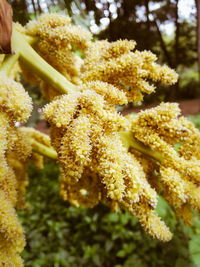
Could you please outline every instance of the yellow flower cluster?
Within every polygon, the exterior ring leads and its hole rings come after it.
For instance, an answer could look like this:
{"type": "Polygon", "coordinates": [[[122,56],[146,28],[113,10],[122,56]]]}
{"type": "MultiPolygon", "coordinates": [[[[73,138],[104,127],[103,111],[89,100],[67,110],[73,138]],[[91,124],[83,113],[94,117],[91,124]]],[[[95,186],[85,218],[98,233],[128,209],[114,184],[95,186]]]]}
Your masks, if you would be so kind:
{"type": "Polygon", "coordinates": [[[60,47],[69,45],[70,46],[73,44],[80,48],[81,50],[85,50],[87,48],[90,41],[92,37],[91,33],[85,30],[79,26],[75,26],[71,24],[71,20],[68,16],[56,14],[55,12],[50,14],[44,14],[40,16],[38,20],[29,22],[27,25],[27,34],[33,36],[38,36],[43,40],[47,41],[56,47],[60,47]]]}
{"type": "MultiPolygon", "coordinates": [[[[125,40],[111,43],[104,41],[91,42],[91,34],[72,24],[68,17],[55,14],[47,14],[40,17],[37,21],[31,22],[26,26],[26,34],[39,38],[33,48],[49,63],[70,81],[78,86],[78,91],[58,97],[44,108],[45,117],[51,125],[51,142],[57,153],[59,162],[61,166],[61,179],[60,192],[63,198],[78,206],[82,205],[92,207],[102,200],[113,208],[120,207],[128,210],[137,216],[144,228],[153,236],[166,241],[172,237],[170,231],[154,212],[157,202],[157,195],[155,190],[151,188],[148,178],[138,158],[127,151],[122,142],[118,131],[129,129],[129,121],[116,112],[115,105],[121,105],[141,100],[143,93],[150,93],[154,91],[154,87],[147,82],[148,79],[170,84],[174,83],[177,78],[177,74],[166,66],[162,67],[155,63],[156,57],[150,52],[131,51],[135,48],[135,42],[125,40]],[[84,62],[73,53],[73,46],[77,47],[85,53],[84,62]]],[[[45,81],[41,83],[46,98],[52,99],[57,95],[45,81]]]]}
{"type": "Polygon", "coordinates": [[[5,113],[10,117],[12,121],[18,122],[22,122],[26,121],[29,117],[32,110],[32,103],[31,99],[25,91],[23,87],[20,83],[14,81],[14,80],[7,78],[4,74],[0,72],[0,107],[1,113],[5,113]]]}
{"type": "Polygon", "coordinates": [[[31,150],[29,145],[24,145],[23,136],[15,125],[19,121],[21,123],[26,121],[30,115],[32,108],[32,103],[30,98],[21,85],[13,80],[8,78],[2,73],[0,73],[0,137],[1,141],[0,146],[0,221],[0,266],[22,266],[22,261],[19,254],[24,248],[25,242],[22,228],[17,219],[15,211],[15,207],[19,207],[21,205],[22,195],[21,197],[22,187],[21,177],[18,176],[17,167],[13,167],[13,155],[17,154],[18,160],[25,161],[31,150]]]}
{"type": "MultiPolygon", "coordinates": [[[[73,205],[92,207],[102,200],[113,209],[119,207],[125,209],[137,217],[144,229],[154,237],[164,241],[170,240],[172,235],[168,228],[155,212],[157,201],[157,194],[164,190],[164,196],[174,207],[187,224],[191,224],[192,218],[191,207],[199,210],[200,200],[200,135],[193,125],[180,115],[180,110],[176,104],[167,103],[141,113],[136,117],[124,117],[116,112],[115,106],[142,100],[144,93],[151,94],[155,88],[149,81],[167,84],[174,84],[177,80],[177,74],[166,66],[161,66],[156,63],[156,56],[148,51],[139,52],[135,49],[135,41],[121,40],[116,42],[100,41],[91,42],[91,34],[77,26],[72,25],[69,17],[53,14],[47,14],[41,16],[38,20],[28,23],[25,29],[18,26],[19,32],[38,39],[33,45],[35,52],[29,45],[25,45],[26,52],[22,61],[23,74],[30,80],[40,82],[45,96],[53,101],[44,107],[44,114],[51,126],[51,142],[56,151],[52,152],[50,140],[34,130],[23,128],[15,132],[15,121],[23,122],[28,116],[30,109],[27,97],[16,84],[6,82],[0,81],[0,87],[6,87],[0,93],[0,115],[2,142],[0,146],[0,178],[6,177],[0,188],[11,205],[15,207],[17,198],[16,187],[20,194],[24,192],[26,183],[26,176],[20,174],[21,180],[13,178],[21,171],[20,163],[26,164],[27,155],[36,150],[41,154],[57,158],[61,168],[61,175],[60,192],[64,200],[69,200],[73,205]],[[43,70],[28,57],[29,53],[40,62],[42,66],[46,66],[48,71],[43,70]],[[85,53],[85,57],[82,61],[74,52],[74,47],[85,53]],[[70,92],[66,95],[59,96],[53,91],[53,87],[60,92],[70,92]],[[23,67],[23,63],[36,71],[32,73],[23,67]],[[22,153],[21,158],[16,162],[17,153],[22,153]],[[41,55],[45,61],[38,56],[35,51],[41,55]],[[37,73],[44,82],[37,78],[37,73]],[[51,77],[55,72],[55,78],[51,77]]],[[[42,156],[32,153],[37,165],[42,168],[42,156]]]]}
{"type": "MultiPolygon", "coordinates": [[[[91,33],[83,29],[79,26],[72,25],[70,17],[51,13],[53,14],[44,14],[38,18],[38,20],[29,22],[26,26],[26,34],[37,38],[37,41],[33,48],[52,66],[57,70],[70,81],[75,84],[80,84],[80,70],[83,60],[74,52],[74,48],[84,51],[89,47],[90,41],[92,37],[91,33]]],[[[41,85],[44,96],[48,99],[51,99],[58,94],[46,83],[42,81],[41,85]]],[[[23,73],[28,81],[32,83],[38,83],[38,77],[28,71],[22,64],[23,73]]]]}
{"type": "MultiPolygon", "coordinates": [[[[38,20],[29,23],[23,31],[28,35],[38,38],[34,48],[49,64],[70,81],[77,86],[77,91],[61,96],[54,92],[52,87],[45,82],[41,82],[41,86],[47,99],[55,99],[44,108],[44,114],[51,126],[51,142],[56,151],[61,168],[61,179],[60,192],[63,198],[78,206],[82,205],[92,207],[102,200],[114,209],[118,206],[123,209],[127,209],[138,218],[144,228],[153,236],[165,241],[169,240],[172,236],[168,228],[160,219],[154,211],[157,203],[157,194],[164,188],[165,196],[174,207],[179,215],[190,225],[192,217],[190,207],[198,209],[199,201],[198,197],[199,169],[199,134],[192,124],[183,118],[178,118],[180,111],[175,104],[162,104],[158,107],[140,114],[134,119],[123,117],[116,112],[115,105],[121,105],[142,100],[144,93],[151,94],[154,90],[154,86],[148,81],[172,84],[177,81],[177,74],[166,66],[161,66],[156,63],[157,57],[149,51],[140,52],[135,49],[135,41],[121,40],[116,42],[100,41],[91,42],[91,34],[77,26],[72,25],[69,17],[52,14],[41,15],[38,20]],[[132,148],[129,153],[122,139],[121,131],[131,130],[138,141],[152,149],[152,155],[157,155],[156,159],[150,159],[132,148]],[[74,52],[74,46],[86,53],[83,61],[74,52]],[[178,152],[173,148],[176,143],[180,143],[178,152]],[[160,165],[156,164],[160,152],[160,165]],[[159,180],[156,172],[161,176],[159,180]]],[[[25,130],[30,139],[43,145],[49,149],[51,144],[36,138],[31,131],[25,130]]],[[[42,157],[33,153],[38,166],[42,167],[42,157]]]]}
{"type": "MultiPolygon", "coordinates": [[[[148,110],[140,112],[137,117],[130,118],[132,130],[136,138],[144,144],[148,146],[153,150],[161,153],[163,157],[161,160],[160,165],[157,169],[164,191],[164,196],[177,211],[178,215],[182,217],[185,221],[185,223],[190,225],[192,222],[192,215],[191,208],[196,209],[200,212],[200,159],[199,161],[200,153],[200,134],[191,122],[187,121],[184,117],[179,117],[180,111],[177,104],[171,103],[161,103],[158,107],[148,110]],[[178,143],[178,149],[175,148],[178,143]]],[[[151,179],[151,176],[155,169],[152,167],[149,180],[151,179]]]]}
{"type": "MultiPolygon", "coordinates": [[[[13,204],[17,209],[23,209],[26,207],[25,196],[26,188],[28,184],[28,177],[26,171],[27,166],[27,162],[32,152],[32,148],[30,143],[27,137],[21,130],[21,128],[16,128],[17,139],[12,149],[13,150],[7,151],[7,162],[10,169],[12,170],[13,174],[13,191],[16,195],[16,199],[13,204]]],[[[3,181],[7,186],[8,182],[6,176],[3,181]]]]}
{"type": "Polygon", "coordinates": [[[62,171],[60,191],[63,198],[76,205],[84,205],[88,207],[92,207],[102,200],[112,207],[119,206],[124,209],[128,209],[132,213],[137,216],[143,226],[151,235],[167,242],[172,236],[169,230],[156,214],[154,211],[157,203],[157,195],[155,190],[151,188],[141,165],[133,155],[127,152],[121,141],[118,131],[124,130],[128,122],[125,118],[117,113],[113,104],[119,101],[125,101],[123,91],[117,95],[114,87],[102,82],[92,82],[82,87],[82,91],[72,94],[64,95],[53,101],[44,108],[44,114],[46,118],[51,125],[51,137],[52,143],[58,154],[58,160],[61,165],[62,171]],[[111,87],[110,94],[105,89],[111,87]],[[100,89],[101,86],[105,88],[100,89]]]}
{"type": "Polygon", "coordinates": [[[8,78],[2,73],[0,73],[0,121],[1,121],[0,125],[1,129],[0,133],[1,137],[0,152],[1,165],[0,166],[0,182],[7,176],[5,175],[8,170],[7,165],[6,154],[13,149],[13,147],[18,139],[18,132],[15,123],[20,122],[20,123],[26,121],[30,115],[32,108],[32,102],[30,98],[20,83],[18,83],[8,78]]]}
{"type": "Polygon", "coordinates": [[[161,66],[156,63],[155,62],[157,58],[154,54],[149,51],[138,52],[137,50],[133,52],[136,44],[134,41],[122,40],[110,43],[107,41],[98,41],[91,43],[85,55],[84,64],[82,68],[82,73],[81,77],[83,82],[88,81],[103,81],[113,85],[120,91],[126,92],[128,102],[137,102],[143,99],[143,93],[149,94],[154,92],[155,87],[148,82],[149,78],[154,82],[159,82],[166,84],[174,84],[177,80],[177,76],[176,72],[166,66],[161,66]]]}
{"type": "Polygon", "coordinates": [[[0,190],[0,204],[1,202],[0,209],[0,265],[3,266],[23,266],[23,263],[21,258],[19,255],[23,249],[25,245],[24,235],[23,234],[23,230],[20,224],[17,219],[15,210],[11,202],[7,197],[5,193],[1,188],[0,190]]]}

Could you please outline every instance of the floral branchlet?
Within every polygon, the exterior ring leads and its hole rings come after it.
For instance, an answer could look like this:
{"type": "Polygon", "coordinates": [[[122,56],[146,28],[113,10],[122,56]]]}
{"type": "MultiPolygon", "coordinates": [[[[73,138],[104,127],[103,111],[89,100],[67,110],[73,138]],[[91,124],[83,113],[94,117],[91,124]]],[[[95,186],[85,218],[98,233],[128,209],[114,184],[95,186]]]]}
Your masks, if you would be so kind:
{"type": "Polygon", "coordinates": [[[102,81],[114,85],[118,90],[126,92],[127,102],[137,102],[143,99],[143,94],[145,93],[149,94],[155,91],[155,87],[152,83],[151,85],[148,80],[155,82],[159,81],[164,84],[172,85],[176,82],[178,77],[175,71],[166,66],[161,66],[154,62],[158,59],[154,54],[149,51],[143,51],[141,52],[137,50],[133,51],[136,45],[135,41],[121,40],[109,43],[108,41],[98,41],[91,43],[91,44],[86,52],[84,63],[82,67],[82,72],[81,76],[83,82],[88,81],[102,81]]]}
{"type": "Polygon", "coordinates": [[[31,155],[34,156],[34,143],[36,138],[39,143],[43,144],[47,147],[50,147],[50,141],[48,137],[32,129],[16,126],[19,124],[26,122],[30,115],[32,110],[32,101],[21,84],[8,77],[2,72],[0,72],[0,135],[1,139],[0,150],[0,200],[1,204],[0,211],[0,266],[22,266],[23,264],[20,254],[24,248],[25,244],[24,231],[17,218],[15,209],[23,209],[27,206],[25,200],[25,192],[28,181],[26,170],[27,162],[31,155]]]}
{"type": "MultiPolygon", "coordinates": [[[[44,108],[44,115],[51,125],[51,137],[52,143],[58,154],[58,160],[61,165],[62,171],[60,190],[62,197],[73,204],[91,207],[95,205],[101,200],[112,206],[118,205],[122,208],[126,208],[135,215],[137,216],[146,230],[155,237],[165,241],[171,239],[171,232],[154,212],[157,202],[157,194],[150,186],[143,170],[139,163],[134,156],[128,153],[121,140],[118,132],[125,129],[129,122],[115,110],[113,104],[108,104],[109,98],[112,103],[117,100],[115,94],[107,96],[108,92],[101,90],[102,95],[97,94],[92,87],[104,86],[108,87],[107,83],[95,83],[87,84],[81,93],[64,95],[53,101],[44,108]],[[154,224],[150,223],[154,220],[154,224]],[[107,100],[104,99],[104,95],[107,100]]],[[[123,99],[123,94],[119,94],[118,97],[123,99]]]]}
{"type": "MultiPolygon", "coordinates": [[[[131,122],[131,129],[133,132],[135,137],[144,144],[148,146],[153,150],[158,151],[164,156],[160,163],[159,170],[157,170],[164,189],[164,196],[169,202],[176,209],[178,214],[185,220],[186,224],[192,224],[192,215],[191,208],[200,211],[200,159],[199,161],[200,153],[200,134],[193,124],[180,115],[180,110],[177,104],[173,103],[162,103],[157,107],[139,113],[137,117],[132,117],[131,122]]],[[[152,173],[155,171],[152,167],[152,173]]]]}
{"type": "MultiPolygon", "coordinates": [[[[33,37],[37,39],[37,41],[34,46],[34,48],[37,52],[43,58],[56,69],[64,76],[70,81],[75,84],[80,84],[80,71],[83,60],[74,52],[74,48],[78,48],[83,52],[87,49],[90,44],[92,36],[90,32],[82,29],[80,26],[76,26],[71,23],[71,19],[67,16],[55,14],[43,14],[38,20],[29,22],[26,26],[25,31],[26,34],[33,37]]],[[[54,91],[48,83],[41,81],[41,85],[42,91],[44,95],[47,99],[51,99],[59,93],[54,91]]],[[[21,64],[22,69],[25,76],[31,83],[38,83],[38,76],[29,72],[26,67],[21,64]]]]}

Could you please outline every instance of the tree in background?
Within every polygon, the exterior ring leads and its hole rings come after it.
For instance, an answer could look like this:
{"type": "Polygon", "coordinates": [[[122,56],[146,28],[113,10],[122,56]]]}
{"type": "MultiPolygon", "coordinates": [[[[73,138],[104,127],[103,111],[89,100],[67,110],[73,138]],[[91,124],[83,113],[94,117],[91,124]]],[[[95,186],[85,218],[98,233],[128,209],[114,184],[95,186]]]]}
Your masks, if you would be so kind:
{"type": "MultiPolygon", "coordinates": [[[[109,23],[106,29],[99,34],[100,38],[106,38],[110,41],[114,41],[120,38],[134,39],[138,44],[139,49],[148,49],[152,50],[161,56],[162,62],[166,62],[166,64],[175,69],[181,74],[187,69],[193,68],[193,72],[197,71],[193,63],[197,62],[196,35],[196,27],[195,16],[191,16],[190,21],[181,16],[179,9],[179,0],[166,0],[162,1],[158,0],[150,1],[151,0],[133,1],[124,0],[122,1],[105,1],[83,0],[84,3],[88,12],[94,11],[95,20],[97,25],[99,25],[101,20],[106,17],[109,19],[109,23]],[[173,24],[174,32],[171,36],[167,35],[163,29],[165,25],[170,23],[173,24]]],[[[181,92],[186,97],[193,97],[197,95],[197,83],[191,81],[191,77],[188,81],[187,87],[181,80],[185,77],[180,76],[180,83],[177,83],[174,88],[176,90],[171,90],[168,96],[171,99],[180,97],[181,92]],[[188,90],[188,86],[191,82],[193,90],[188,90]],[[185,86],[187,89],[184,93],[185,88],[185,86]]]]}
{"type": "MultiPolygon", "coordinates": [[[[24,25],[24,24],[28,22],[29,18],[28,5],[29,4],[27,0],[9,0],[11,1],[7,1],[12,4],[13,14],[13,19],[14,21],[18,21],[22,24],[24,25]]],[[[34,0],[32,1],[34,4],[34,0]]],[[[39,0],[38,1],[39,3],[39,0]]]]}
{"type": "Polygon", "coordinates": [[[200,83],[200,2],[199,0],[195,0],[197,15],[196,14],[197,26],[197,44],[198,60],[198,67],[199,81],[199,85],[200,83]]]}

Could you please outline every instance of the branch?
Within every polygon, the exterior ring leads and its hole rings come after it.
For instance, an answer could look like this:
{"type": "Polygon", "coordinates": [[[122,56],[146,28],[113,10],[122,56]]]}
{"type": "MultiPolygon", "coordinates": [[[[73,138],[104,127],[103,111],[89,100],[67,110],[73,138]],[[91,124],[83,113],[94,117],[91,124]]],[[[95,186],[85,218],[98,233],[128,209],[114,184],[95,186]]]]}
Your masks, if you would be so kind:
{"type": "MultiPolygon", "coordinates": [[[[18,60],[19,58],[19,53],[15,53],[15,54],[6,55],[3,62],[0,67],[0,71],[4,72],[9,78],[9,75],[13,67],[18,60]]],[[[29,36],[24,36],[24,37],[29,44],[31,45],[37,42],[37,38],[29,36]]]]}
{"type": "Polygon", "coordinates": [[[0,71],[4,73],[5,75],[9,77],[11,71],[13,67],[17,61],[19,57],[19,54],[17,53],[13,55],[6,55],[4,60],[1,66],[0,67],[0,71]]]}
{"type": "Polygon", "coordinates": [[[135,138],[133,133],[130,131],[123,131],[119,132],[120,137],[122,142],[128,151],[130,147],[133,148],[138,151],[149,157],[150,157],[162,163],[164,160],[164,156],[159,152],[151,150],[150,148],[146,146],[135,138]]]}
{"type": "Polygon", "coordinates": [[[174,46],[175,54],[175,67],[177,67],[179,59],[179,42],[180,26],[178,21],[179,17],[178,10],[178,6],[179,0],[176,0],[175,15],[176,13],[175,24],[176,28],[175,33],[175,42],[174,46]]]}
{"type": "Polygon", "coordinates": [[[30,138],[30,141],[34,152],[36,152],[44,156],[46,156],[50,158],[55,160],[56,158],[57,160],[57,152],[52,148],[46,146],[40,143],[33,138],[30,138]]]}
{"type": "Polygon", "coordinates": [[[169,53],[167,49],[166,45],[162,36],[162,33],[161,32],[156,18],[154,18],[154,22],[157,29],[158,36],[160,40],[161,46],[163,50],[165,56],[168,64],[171,68],[173,68],[173,64],[169,53]]]}
{"type": "MultiPolygon", "coordinates": [[[[137,140],[136,139],[131,131],[122,131],[118,133],[124,146],[126,147],[127,151],[128,151],[130,147],[133,148],[138,151],[149,157],[153,158],[153,159],[162,163],[164,159],[164,157],[160,152],[154,151],[153,151],[148,147],[143,144],[137,140]]],[[[57,159],[58,156],[56,151],[52,148],[50,148],[40,143],[33,138],[31,136],[30,141],[34,152],[41,154],[41,155],[46,156],[52,159],[57,159]]]]}

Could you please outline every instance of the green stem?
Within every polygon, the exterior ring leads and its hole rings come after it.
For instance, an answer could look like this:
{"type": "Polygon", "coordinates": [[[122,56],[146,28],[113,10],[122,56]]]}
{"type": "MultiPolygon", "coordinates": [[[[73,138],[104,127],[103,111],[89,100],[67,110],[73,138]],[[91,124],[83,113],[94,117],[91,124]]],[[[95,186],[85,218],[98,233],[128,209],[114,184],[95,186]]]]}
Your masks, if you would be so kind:
{"type": "Polygon", "coordinates": [[[57,152],[52,148],[46,146],[38,142],[33,138],[30,138],[31,144],[34,152],[36,152],[44,156],[46,156],[50,158],[55,160],[56,158],[57,160],[57,152]]]}
{"type": "Polygon", "coordinates": [[[56,70],[50,65],[41,57],[37,54],[33,48],[29,45],[24,36],[20,33],[13,27],[12,40],[12,49],[16,52],[14,53],[18,53],[20,57],[20,61],[31,71],[32,71],[36,74],[43,80],[52,86],[55,90],[59,92],[59,93],[66,94],[70,92],[78,90],[76,86],[68,81],[65,77],[56,70]]]}
{"type": "MultiPolygon", "coordinates": [[[[0,71],[3,72],[9,77],[11,71],[16,62],[18,61],[19,57],[19,53],[15,53],[15,54],[6,55],[3,62],[0,67],[0,71]]],[[[32,45],[37,42],[37,38],[29,36],[24,36],[24,37],[29,44],[32,45]]]]}
{"type": "Polygon", "coordinates": [[[0,71],[4,73],[5,75],[9,77],[11,71],[13,67],[17,61],[19,57],[19,53],[15,53],[17,54],[12,55],[14,54],[6,55],[4,60],[1,66],[0,67],[0,71]]]}
{"type": "MultiPolygon", "coordinates": [[[[126,131],[122,132],[119,132],[119,134],[123,144],[127,149],[127,150],[131,147],[140,152],[160,162],[163,162],[164,158],[163,156],[160,152],[154,151],[153,151],[148,147],[143,144],[137,140],[136,140],[131,131],[126,131]]],[[[57,152],[52,148],[50,148],[36,141],[34,138],[29,138],[31,139],[31,143],[34,151],[40,154],[48,157],[52,159],[57,159],[57,152]]]]}
{"type": "Polygon", "coordinates": [[[26,40],[30,45],[35,45],[33,44],[37,43],[38,39],[39,38],[27,35],[23,35],[26,40]]]}
{"type": "Polygon", "coordinates": [[[164,157],[160,152],[151,150],[148,146],[146,146],[141,142],[136,139],[131,131],[122,131],[120,132],[119,133],[120,137],[123,143],[127,150],[131,147],[140,152],[162,163],[164,161],[164,157]]]}

